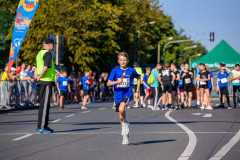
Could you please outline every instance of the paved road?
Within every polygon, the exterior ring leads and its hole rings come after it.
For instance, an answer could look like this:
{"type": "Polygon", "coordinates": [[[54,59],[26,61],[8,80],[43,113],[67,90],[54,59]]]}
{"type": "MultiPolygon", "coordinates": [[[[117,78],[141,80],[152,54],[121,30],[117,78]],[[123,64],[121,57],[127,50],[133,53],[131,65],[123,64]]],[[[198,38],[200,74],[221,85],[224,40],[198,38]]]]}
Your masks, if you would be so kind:
{"type": "Polygon", "coordinates": [[[143,108],[133,109],[127,110],[128,121],[131,123],[130,128],[130,145],[126,146],[121,144],[120,127],[117,114],[111,109],[112,103],[97,103],[88,105],[89,109],[86,111],[81,110],[79,105],[67,105],[68,111],[61,111],[56,107],[51,108],[50,115],[51,122],[50,127],[55,129],[55,133],[48,135],[38,135],[34,132],[36,127],[37,119],[37,110],[14,111],[0,114],[0,160],[10,159],[25,160],[107,160],[182,160],[188,159],[193,160],[205,160],[209,159],[214,160],[220,159],[225,160],[240,160],[240,144],[239,140],[240,136],[240,109],[217,109],[210,111],[202,111],[198,109],[183,110],[177,111],[153,111],[143,108]]]}

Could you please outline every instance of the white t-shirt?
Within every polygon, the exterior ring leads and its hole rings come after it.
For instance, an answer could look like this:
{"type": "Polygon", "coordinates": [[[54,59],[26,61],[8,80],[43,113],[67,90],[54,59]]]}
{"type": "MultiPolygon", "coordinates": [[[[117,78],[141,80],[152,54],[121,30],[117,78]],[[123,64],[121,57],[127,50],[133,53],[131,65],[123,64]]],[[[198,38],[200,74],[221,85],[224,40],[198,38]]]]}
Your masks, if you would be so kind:
{"type": "Polygon", "coordinates": [[[23,70],[20,72],[20,78],[22,81],[23,77],[23,76],[27,76],[27,74],[26,70],[21,69],[23,70]]]}

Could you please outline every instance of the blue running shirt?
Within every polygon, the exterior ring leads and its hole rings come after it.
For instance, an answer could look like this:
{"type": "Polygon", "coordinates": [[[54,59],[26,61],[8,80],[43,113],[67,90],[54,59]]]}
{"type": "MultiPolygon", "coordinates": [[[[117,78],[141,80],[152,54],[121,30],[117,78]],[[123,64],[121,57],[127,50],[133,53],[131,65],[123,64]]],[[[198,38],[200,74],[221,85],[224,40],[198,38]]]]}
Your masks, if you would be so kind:
{"type": "Polygon", "coordinates": [[[85,82],[88,80],[88,77],[85,76],[83,77],[81,83],[82,81],[83,90],[89,90],[89,84],[85,82]]]}
{"type": "Polygon", "coordinates": [[[127,97],[131,99],[129,100],[133,99],[132,89],[134,81],[134,78],[137,78],[141,76],[136,72],[137,71],[133,68],[129,67],[125,70],[124,70],[119,67],[115,67],[111,72],[109,77],[108,80],[113,81],[117,81],[119,77],[120,79],[125,71],[126,71],[126,73],[123,79],[123,82],[118,86],[118,90],[117,87],[118,84],[115,84],[114,87],[114,99],[116,104],[121,102],[124,97],[127,97]]]}
{"type": "MultiPolygon", "coordinates": [[[[150,89],[152,87],[148,84],[148,80],[150,75],[145,74],[143,78],[143,80],[150,89]]],[[[144,89],[146,89],[148,88],[144,85],[143,84],[144,89]]]]}
{"type": "Polygon", "coordinates": [[[62,77],[59,77],[57,83],[59,83],[59,89],[62,91],[68,91],[68,88],[69,80],[66,76],[66,78],[62,77]]]}

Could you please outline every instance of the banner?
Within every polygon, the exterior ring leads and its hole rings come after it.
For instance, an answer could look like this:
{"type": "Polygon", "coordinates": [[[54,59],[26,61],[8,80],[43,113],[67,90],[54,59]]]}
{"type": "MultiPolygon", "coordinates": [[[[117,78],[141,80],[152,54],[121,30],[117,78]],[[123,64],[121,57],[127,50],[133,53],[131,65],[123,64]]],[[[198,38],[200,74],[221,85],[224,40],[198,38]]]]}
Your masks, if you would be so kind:
{"type": "Polygon", "coordinates": [[[12,38],[10,52],[9,56],[8,69],[7,73],[9,73],[12,66],[17,56],[23,41],[28,30],[34,15],[36,11],[38,6],[39,0],[20,0],[20,2],[17,10],[17,14],[15,20],[14,28],[12,38]]]}

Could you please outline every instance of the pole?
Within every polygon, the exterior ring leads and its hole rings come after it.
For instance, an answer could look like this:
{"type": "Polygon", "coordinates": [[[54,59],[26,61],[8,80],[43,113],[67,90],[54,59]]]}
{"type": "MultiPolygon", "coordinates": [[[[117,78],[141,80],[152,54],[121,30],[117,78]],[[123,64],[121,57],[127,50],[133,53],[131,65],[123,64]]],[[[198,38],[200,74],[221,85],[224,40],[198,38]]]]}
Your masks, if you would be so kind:
{"type": "Polygon", "coordinates": [[[59,35],[56,35],[56,44],[57,42],[56,49],[55,62],[56,65],[59,65],[59,35]]]}
{"type": "Polygon", "coordinates": [[[19,54],[17,54],[16,63],[16,69],[19,65],[19,54]]]}
{"type": "Polygon", "coordinates": [[[163,50],[163,65],[165,62],[165,50],[168,44],[177,43],[187,42],[191,41],[202,40],[207,40],[207,38],[203,38],[199,39],[187,40],[183,40],[171,41],[165,44],[163,50]]]}
{"type": "Polygon", "coordinates": [[[160,64],[160,41],[158,41],[158,56],[157,63],[160,64]]]}

